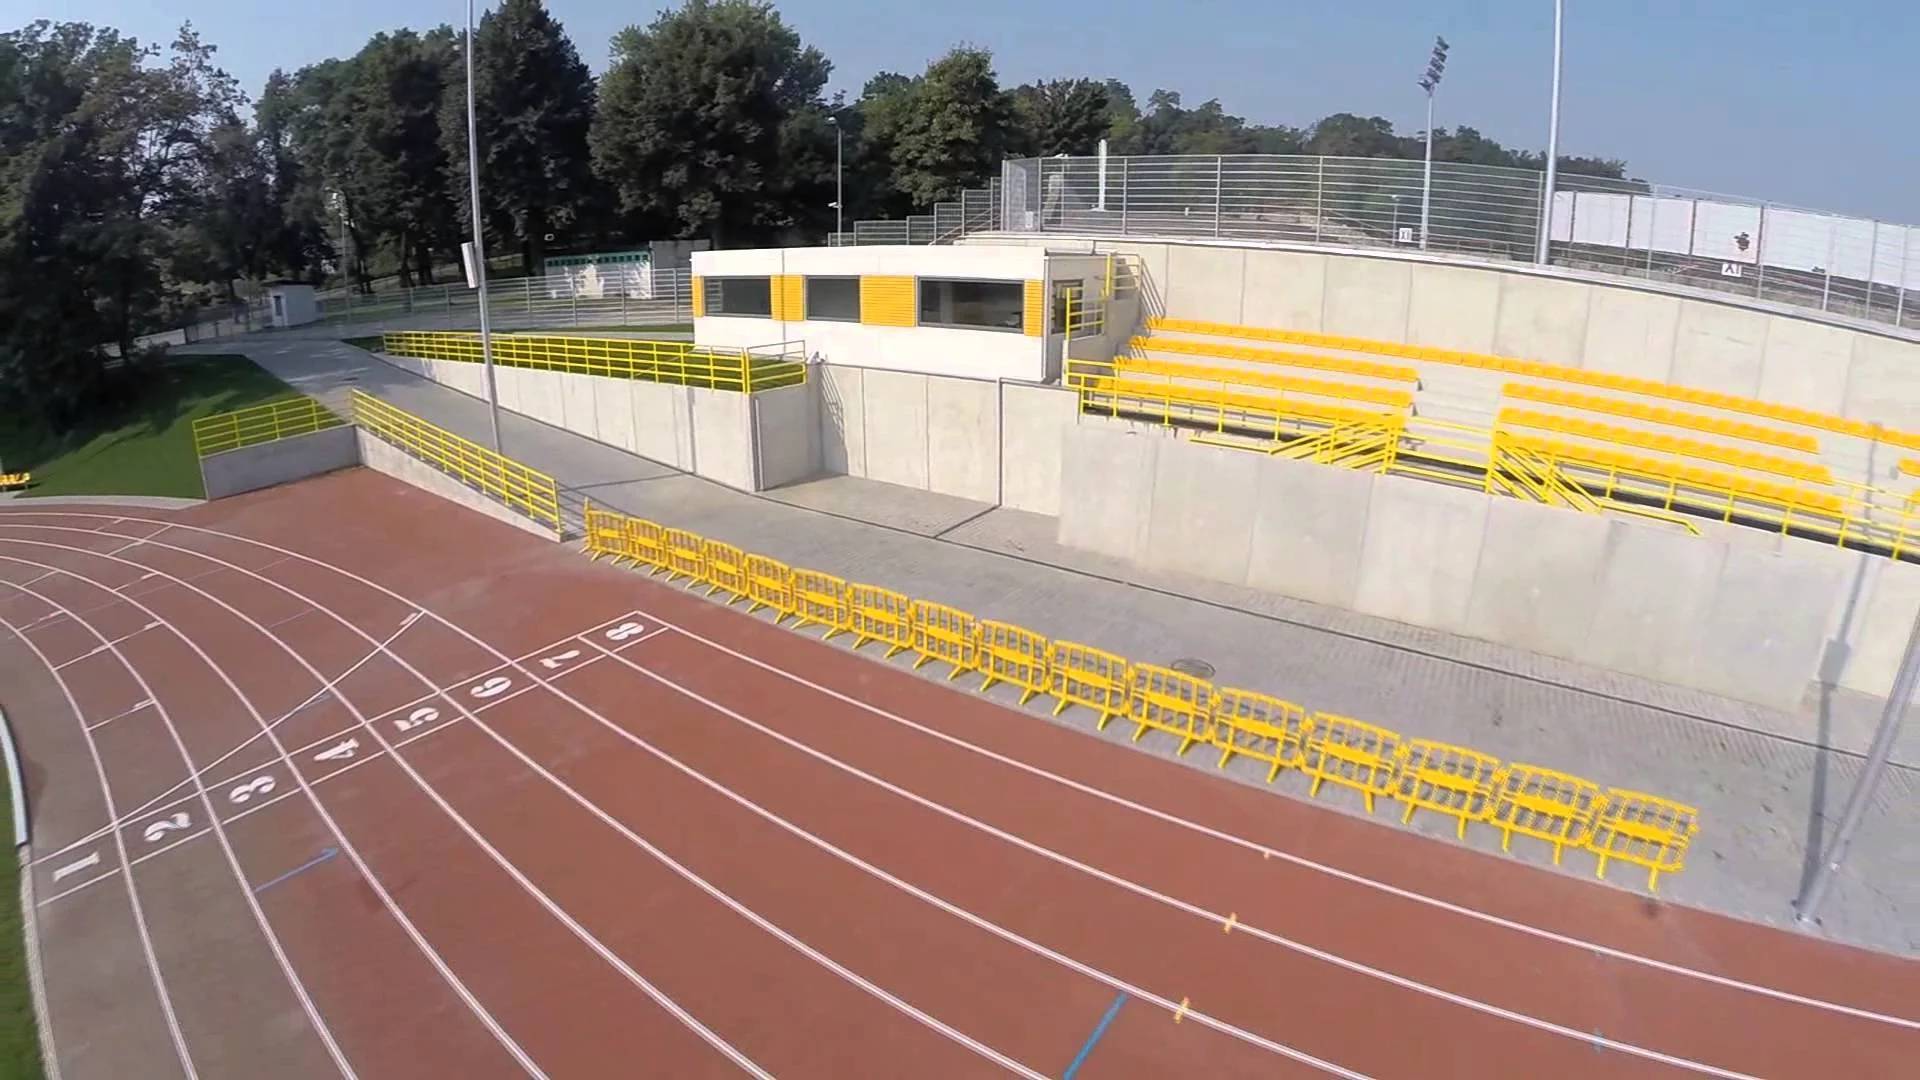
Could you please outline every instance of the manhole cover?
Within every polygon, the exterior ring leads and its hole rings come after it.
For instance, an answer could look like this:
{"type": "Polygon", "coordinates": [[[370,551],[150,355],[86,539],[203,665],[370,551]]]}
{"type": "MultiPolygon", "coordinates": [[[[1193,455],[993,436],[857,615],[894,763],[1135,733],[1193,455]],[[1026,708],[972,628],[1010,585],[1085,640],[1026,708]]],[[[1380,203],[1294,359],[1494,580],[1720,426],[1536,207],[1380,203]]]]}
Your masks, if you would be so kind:
{"type": "Polygon", "coordinates": [[[1171,669],[1196,678],[1206,680],[1214,677],[1216,670],[1213,665],[1201,659],[1188,657],[1175,660],[1169,665],[1171,669]]]}

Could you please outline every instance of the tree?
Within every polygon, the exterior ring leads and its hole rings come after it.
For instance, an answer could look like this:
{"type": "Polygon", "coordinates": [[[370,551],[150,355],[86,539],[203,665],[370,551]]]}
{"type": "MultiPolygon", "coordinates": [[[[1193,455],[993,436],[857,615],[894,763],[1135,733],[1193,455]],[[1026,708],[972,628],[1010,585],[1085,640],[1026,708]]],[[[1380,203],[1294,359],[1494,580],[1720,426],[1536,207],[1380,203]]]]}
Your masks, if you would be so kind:
{"type": "Polygon", "coordinates": [[[1022,153],[1041,156],[1092,153],[1100,139],[1107,137],[1112,126],[1111,103],[1107,86],[1089,79],[1043,81],[1018,87],[1011,93],[1017,132],[1015,141],[1022,153]]]}
{"type": "MultiPolygon", "coordinates": [[[[595,185],[588,140],[594,109],[594,89],[589,71],[565,33],[539,0],[508,0],[482,18],[477,29],[474,59],[474,108],[480,153],[484,224],[496,235],[517,241],[525,268],[531,272],[542,262],[548,231],[564,231],[580,219],[595,185]]],[[[452,176],[449,188],[464,194],[467,186],[466,86],[462,79],[449,79],[442,115],[441,140],[452,176]]],[[[459,200],[463,219],[469,201],[459,200]]]]}
{"type": "Polygon", "coordinates": [[[880,97],[869,122],[877,140],[890,147],[891,185],[919,208],[958,198],[964,190],[984,185],[997,172],[1012,135],[1013,107],[1008,96],[999,87],[989,51],[961,46],[937,60],[908,85],[891,88],[880,97]]]}
{"type": "Polygon", "coordinates": [[[770,4],[752,0],[688,0],[681,9],[664,12],[646,28],[628,27],[613,38],[613,61],[602,81],[590,142],[596,173],[617,193],[622,210],[668,227],[679,237],[706,236],[718,247],[727,237],[765,235],[791,222],[792,177],[783,162],[814,124],[831,66],[817,49],[803,45],[770,4]]]}

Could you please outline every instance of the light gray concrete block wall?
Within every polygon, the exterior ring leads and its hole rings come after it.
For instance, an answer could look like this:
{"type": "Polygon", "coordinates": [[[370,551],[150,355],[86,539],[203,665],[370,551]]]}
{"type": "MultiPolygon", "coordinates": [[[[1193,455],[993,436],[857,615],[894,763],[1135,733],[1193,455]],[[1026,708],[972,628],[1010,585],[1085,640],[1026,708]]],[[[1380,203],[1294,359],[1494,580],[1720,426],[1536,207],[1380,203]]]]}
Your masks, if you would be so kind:
{"type": "Polygon", "coordinates": [[[812,384],[801,384],[756,393],[748,399],[755,457],[757,463],[755,489],[764,491],[813,478],[821,473],[823,466],[821,439],[820,396],[812,384]]]}
{"type": "MultiPolygon", "coordinates": [[[[1696,536],[1664,524],[1588,515],[1400,477],[1378,476],[1250,454],[1084,417],[1065,437],[1058,540],[1065,545],[1210,580],[1264,589],[1435,630],[1460,634],[1791,711],[1800,709],[1823,683],[1884,697],[1902,645],[1920,605],[1920,568],[1813,542],[1728,527],[1696,536]]],[[[1831,733],[1837,745],[1861,751],[1871,732],[1861,729],[1831,733]]]]}
{"type": "Polygon", "coordinates": [[[485,495],[472,489],[384,441],[357,428],[349,428],[356,436],[360,460],[365,466],[393,477],[430,495],[450,501],[549,540],[560,540],[557,531],[539,524],[485,495]]]}
{"type": "Polygon", "coordinates": [[[200,464],[206,498],[213,500],[282,484],[361,464],[354,427],[341,426],[220,453],[201,459],[200,464]]]}

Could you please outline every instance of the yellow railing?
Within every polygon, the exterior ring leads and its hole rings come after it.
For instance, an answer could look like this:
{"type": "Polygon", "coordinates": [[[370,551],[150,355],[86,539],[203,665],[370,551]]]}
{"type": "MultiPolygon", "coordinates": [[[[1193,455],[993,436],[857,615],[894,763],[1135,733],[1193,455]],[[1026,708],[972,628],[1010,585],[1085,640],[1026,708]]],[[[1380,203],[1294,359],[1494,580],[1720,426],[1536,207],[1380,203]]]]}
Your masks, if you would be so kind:
{"type": "Polygon", "coordinates": [[[215,454],[341,426],[347,422],[313,398],[301,396],[204,417],[193,422],[192,433],[196,455],[201,458],[215,454]]]}
{"type": "MultiPolygon", "coordinates": [[[[492,340],[494,360],[498,365],[682,385],[748,393],[805,383],[807,366],[804,362],[759,356],[749,350],[701,348],[687,342],[552,335],[495,335],[492,340]]],[[[482,362],[480,339],[476,333],[409,331],[383,334],[382,351],[390,355],[449,361],[482,362]]]]}
{"type": "Polygon", "coordinates": [[[888,657],[911,650],[916,669],[933,662],[948,665],[948,681],[977,674],[979,691],[1003,684],[1019,690],[1021,704],[1040,696],[1053,697],[1055,716],[1078,704],[1098,714],[1101,730],[1116,718],[1133,725],[1135,741],[1154,731],[1178,740],[1178,754],[1202,743],[1219,751],[1218,768],[1241,756],[1264,764],[1269,784],[1284,770],[1296,769],[1309,779],[1313,795],[1328,783],[1357,790],[1371,812],[1376,798],[1398,800],[1405,820],[1422,809],[1454,817],[1462,840],[1471,822],[1501,829],[1504,847],[1515,833],[1551,843],[1556,864],[1567,846],[1590,850],[1602,878],[1610,860],[1643,866],[1653,891],[1661,874],[1679,872],[1699,824],[1696,808],[1626,789],[1611,789],[1532,765],[1508,763],[1463,747],[1417,739],[1351,718],[1308,710],[1270,695],[1212,683],[1172,669],[1132,661],[1081,643],[1047,638],[1025,628],[743,551],[736,546],[587,505],[584,550],[593,558],[631,564],[752,611],[771,609],[777,623],[820,627],[825,638],[847,634],[854,649],[877,643],[888,657]]]}
{"type": "Polygon", "coordinates": [[[1063,289],[1063,325],[1060,329],[1070,337],[1098,334],[1104,331],[1107,312],[1107,301],[1105,297],[1089,300],[1084,296],[1085,290],[1080,288],[1063,289]]]}
{"type": "Polygon", "coordinates": [[[559,531],[562,526],[557,485],[553,478],[355,389],[351,396],[353,420],[362,430],[391,444],[419,460],[523,514],[534,521],[559,531]]]}

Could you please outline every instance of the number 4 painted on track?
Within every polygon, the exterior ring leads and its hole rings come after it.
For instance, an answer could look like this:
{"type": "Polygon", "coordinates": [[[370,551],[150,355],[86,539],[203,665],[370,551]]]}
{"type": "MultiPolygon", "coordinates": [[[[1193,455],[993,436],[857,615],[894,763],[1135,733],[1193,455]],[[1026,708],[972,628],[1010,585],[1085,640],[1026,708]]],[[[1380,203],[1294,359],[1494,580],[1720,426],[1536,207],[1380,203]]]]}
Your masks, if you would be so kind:
{"type": "Polygon", "coordinates": [[[580,650],[576,649],[570,649],[554,656],[542,658],[539,662],[545,669],[552,670],[560,668],[567,662],[577,658],[581,655],[580,650]]]}

